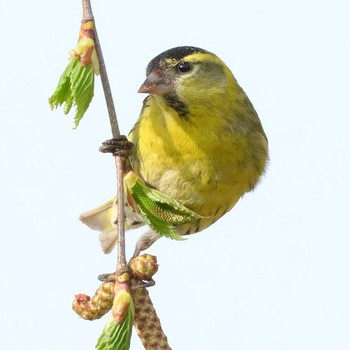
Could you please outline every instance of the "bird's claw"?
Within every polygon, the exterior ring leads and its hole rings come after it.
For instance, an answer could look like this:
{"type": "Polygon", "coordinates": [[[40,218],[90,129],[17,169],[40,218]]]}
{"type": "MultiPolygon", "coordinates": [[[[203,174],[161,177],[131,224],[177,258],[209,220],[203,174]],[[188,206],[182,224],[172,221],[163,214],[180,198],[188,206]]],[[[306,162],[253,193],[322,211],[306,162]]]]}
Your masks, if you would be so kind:
{"type": "Polygon", "coordinates": [[[102,282],[114,282],[116,279],[116,274],[114,273],[104,273],[106,274],[101,274],[98,276],[98,280],[100,280],[102,282]]]}
{"type": "Polygon", "coordinates": [[[138,284],[138,288],[146,288],[154,286],[156,284],[155,279],[154,281],[152,277],[150,280],[144,281],[140,281],[143,283],[139,285],[138,284]]]}
{"type": "Polygon", "coordinates": [[[102,143],[102,146],[100,146],[99,151],[103,153],[111,153],[115,156],[122,156],[126,157],[130,155],[130,152],[133,146],[133,143],[129,141],[125,135],[124,135],[119,136],[119,137],[107,140],[102,143]]]}
{"type": "MultiPolygon", "coordinates": [[[[99,280],[102,282],[115,282],[116,280],[116,274],[114,273],[104,273],[106,274],[101,274],[98,276],[98,280],[99,280]]],[[[139,281],[137,287],[138,288],[148,288],[154,286],[156,283],[154,279],[152,278],[146,281],[142,280],[137,280],[139,281]]]]}

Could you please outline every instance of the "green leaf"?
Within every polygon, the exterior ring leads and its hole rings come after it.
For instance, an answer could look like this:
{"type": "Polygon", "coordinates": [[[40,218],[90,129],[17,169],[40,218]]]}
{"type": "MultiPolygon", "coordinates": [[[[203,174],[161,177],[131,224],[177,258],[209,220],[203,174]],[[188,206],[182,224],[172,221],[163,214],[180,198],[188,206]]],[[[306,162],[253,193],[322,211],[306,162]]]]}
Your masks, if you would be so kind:
{"type": "Polygon", "coordinates": [[[133,311],[131,306],[129,306],[126,317],[122,322],[118,324],[111,318],[106,325],[102,333],[97,342],[96,347],[97,350],[130,350],[130,341],[132,332],[133,322],[133,311]]]}
{"type": "Polygon", "coordinates": [[[92,65],[82,66],[77,58],[72,58],[70,62],[61,76],[56,89],[52,96],[49,99],[50,108],[53,109],[64,104],[64,113],[68,114],[72,106],[76,105],[76,113],[74,117],[74,128],[77,128],[80,122],[89,106],[94,94],[94,71],[92,65]]]}
{"type": "Polygon", "coordinates": [[[178,225],[195,222],[202,217],[187,208],[177,201],[157,190],[149,187],[133,172],[129,172],[124,179],[124,181],[129,190],[132,197],[138,206],[140,213],[145,221],[155,232],[172,239],[179,240],[184,240],[176,231],[176,226],[178,225]]]}

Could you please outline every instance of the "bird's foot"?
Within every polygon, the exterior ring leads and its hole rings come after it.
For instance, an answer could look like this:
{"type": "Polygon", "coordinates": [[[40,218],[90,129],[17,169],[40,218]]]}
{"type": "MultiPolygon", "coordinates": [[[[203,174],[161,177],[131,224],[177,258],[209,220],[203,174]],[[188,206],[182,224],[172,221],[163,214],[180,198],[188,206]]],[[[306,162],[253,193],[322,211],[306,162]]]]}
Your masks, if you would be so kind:
{"type": "Polygon", "coordinates": [[[131,150],[133,146],[133,143],[129,141],[125,135],[122,135],[117,138],[110,139],[103,142],[99,149],[100,152],[105,153],[111,153],[115,156],[121,156],[128,157],[130,154],[131,150]]]}
{"type": "Polygon", "coordinates": [[[106,274],[102,274],[98,276],[98,280],[100,280],[102,282],[115,282],[116,280],[116,273],[104,273],[106,274]]]}
{"type": "Polygon", "coordinates": [[[146,281],[142,281],[142,284],[139,285],[138,288],[146,288],[154,286],[156,283],[154,279],[152,277],[151,279],[146,281]]]}
{"type": "MultiPolygon", "coordinates": [[[[98,276],[98,280],[99,280],[102,282],[115,282],[117,277],[116,273],[106,273],[98,276]]],[[[151,278],[148,280],[142,280],[137,278],[137,279],[139,283],[137,286],[137,288],[146,288],[154,286],[156,283],[154,279],[152,278],[151,278]]]]}

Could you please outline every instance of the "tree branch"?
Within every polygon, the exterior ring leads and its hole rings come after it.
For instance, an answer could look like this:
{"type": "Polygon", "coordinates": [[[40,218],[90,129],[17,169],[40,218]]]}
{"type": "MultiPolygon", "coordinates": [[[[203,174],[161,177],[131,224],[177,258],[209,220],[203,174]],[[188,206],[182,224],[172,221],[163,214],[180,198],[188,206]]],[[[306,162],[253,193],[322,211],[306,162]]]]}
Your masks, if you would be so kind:
{"type": "MultiPolygon", "coordinates": [[[[94,22],[95,36],[95,48],[99,60],[101,81],[103,88],[108,111],[108,112],[113,139],[118,139],[120,136],[120,132],[110,86],[101,48],[93,15],[90,0],[82,0],[83,16],[82,22],[92,21],[94,22]]],[[[125,249],[125,229],[124,206],[124,189],[123,184],[124,162],[123,156],[115,155],[115,159],[117,180],[117,199],[118,221],[117,227],[118,231],[118,254],[116,271],[118,275],[127,271],[127,267],[125,249]]]]}
{"type": "MultiPolygon", "coordinates": [[[[141,340],[146,350],[159,350],[157,349],[171,350],[161,326],[160,322],[146,288],[140,288],[139,280],[132,276],[130,288],[135,305],[135,314],[134,325],[141,340]]],[[[110,87],[102,52],[93,15],[90,0],[82,0],[83,14],[82,22],[93,21],[95,32],[95,47],[99,62],[101,79],[106,101],[109,117],[113,139],[121,139],[116,113],[110,87]]],[[[114,154],[116,167],[117,181],[118,239],[118,254],[116,272],[117,275],[121,275],[128,270],[125,251],[125,228],[124,205],[124,188],[123,184],[124,166],[125,155],[118,155],[114,154]]],[[[85,318],[94,317],[97,315],[90,313],[94,310],[95,304],[87,299],[85,295],[81,301],[82,295],[72,304],[79,308],[77,312],[87,313],[85,318]]],[[[113,295],[104,289],[105,284],[102,285],[96,293],[104,292],[103,301],[107,303],[107,307],[111,307],[113,295]]],[[[103,312],[107,311],[104,308],[103,312]]]]}

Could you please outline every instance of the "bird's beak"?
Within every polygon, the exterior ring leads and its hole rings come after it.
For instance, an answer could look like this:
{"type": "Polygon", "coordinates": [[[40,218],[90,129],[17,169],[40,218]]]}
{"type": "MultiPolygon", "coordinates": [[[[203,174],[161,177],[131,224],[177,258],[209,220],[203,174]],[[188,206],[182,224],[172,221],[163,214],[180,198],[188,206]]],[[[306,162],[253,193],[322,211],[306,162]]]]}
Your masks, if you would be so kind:
{"type": "Polygon", "coordinates": [[[169,82],[166,78],[163,71],[159,69],[160,70],[154,71],[153,71],[149,74],[144,82],[141,86],[138,91],[140,93],[146,93],[160,95],[173,91],[173,85],[170,80],[169,82]]]}

